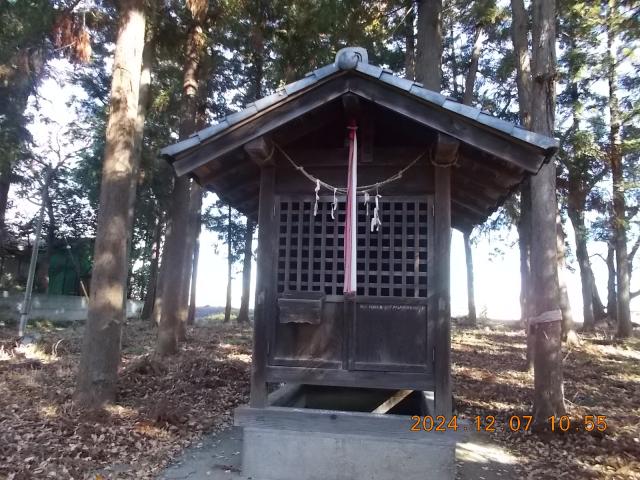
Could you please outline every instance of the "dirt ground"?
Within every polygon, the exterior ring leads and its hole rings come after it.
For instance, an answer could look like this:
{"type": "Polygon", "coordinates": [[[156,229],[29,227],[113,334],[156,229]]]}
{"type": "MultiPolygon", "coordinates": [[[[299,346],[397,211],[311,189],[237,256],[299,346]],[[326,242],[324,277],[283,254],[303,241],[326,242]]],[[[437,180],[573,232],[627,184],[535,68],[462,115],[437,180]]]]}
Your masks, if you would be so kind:
{"type": "Polygon", "coordinates": [[[13,349],[15,330],[0,330],[0,478],[15,479],[56,478],[67,479],[137,479],[154,478],[182,449],[198,440],[204,433],[225,428],[232,424],[232,409],[248,400],[251,330],[220,325],[190,329],[189,339],[178,356],[162,362],[152,359],[155,331],[148,323],[137,321],[127,324],[123,335],[123,356],[118,403],[104,411],[88,414],[76,411],[72,402],[76,369],[79,357],[82,329],[45,329],[37,332],[40,336],[36,344],[13,349]]]}
{"type": "Polygon", "coordinates": [[[570,424],[565,420],[561,425],[568,430],[563,434],[558,424],[554,431],[543,436],[524,431],[525,415],[531,415],[534,377],[525,370],[526,339],[521,329],[506,328],[505,325],[471,329],[459,327],[454,330],[453,355],[454,392],[459,416],[474,420],[480,415],[482,429],[488,425],[487,416],[495,417],[495,432],[490,432],[492,439],[507,449],[518,460],[515,465],[519,478],[536,479],[557,479],[561,478],[582,479],[640,479],[640,340],[637,335],[623,345],[612,345],[611,334],[581,335],[581,345],[571,348],[563,347],[565,403],[570,424]],[[514,428],[520,419],[522,426],[518,431],[511,432],[510,419],[514,428]],[[585,431],[593,426],[590,421],[599,422],[591,432],[585,431]]]}
{"type": "MultiPolygon", "coordinates": [[[[67,479],[133,479],[156,478],[189,445],[196,448],[214,432],[229,427],[233,408],[248,400],[251,330],[217,324],[190,329],[189,340],[177,357],[161,362],[152,357],[155,332],[150,325],[137,321],[128,324],[123,335],[123,358],[118,403],[104,411],[89,414],[77,411],[71,400],[80,348],[82,329],[37,328],[33,344],[15,348],[14,330],[0,329],[0,479],[62,478],[67,479]]],[[[572,427],[565,433],[557,431],[544,437],[522,431],[510,432],[508,421],[513,417],[523,418],[531,412],[533,377],[524,370],[525,338],[521,331],[498,325],[477,328],[453,327],[454,390],[458,417],[474,422],[477,415],[481,416],[483,429],[488,423],[488,416],[495,417],[495,432],[487,432],[491,439],[511,454],[502,459],[508,472],[517,472],[517,478],[543,479],[572,478],[640,479],[640,341],[637,337],[622,345],[612,345],[607,337],[582,337],[582,345],[565,350],[565,396],[572,427]],[[584,432],[585,415],[605,416],[605,431],[584,432]]],[[[480,465],[478,478],[483,477],[480,465]]]]}

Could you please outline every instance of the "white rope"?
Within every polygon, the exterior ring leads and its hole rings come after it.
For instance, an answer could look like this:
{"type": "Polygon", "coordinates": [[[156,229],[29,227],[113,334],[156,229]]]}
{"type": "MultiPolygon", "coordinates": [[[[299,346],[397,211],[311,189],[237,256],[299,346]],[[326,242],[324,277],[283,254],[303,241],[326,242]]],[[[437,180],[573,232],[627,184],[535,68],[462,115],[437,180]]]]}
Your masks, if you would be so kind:
{"type": "Polygon", "coordinates": [[[380,219],[379,208],[379,199],[381,198],[381,194],[380,196],[377,190],[376,192],[375,201],[374,213],[373,217],[371,221],[371,232],[378,231],[380,226],[382,225],[382,223],[380,219]]]}
{"type": "Polygon", "coordinates": [[[318,210],[319,194],[320,188],[320,184],[319,180],[317,180],[315,190],[315,195],[314,214],[314,218],[317,214],[318,210]]]}
{"type": "MultiPolygon", "coordinates": [[[[346,193],[348,188],[344,187],[336,187],[321,180],[307,172],[305,168],[295,163],[291,158],[278,144],[274,143],[274,147],[278,149],[293,167],[315,184],[319,184],[329,190],[334,190],[334,198],[337,192],[346,193]]],[[[358,186],[355,193],[364,193],[375,188],[378,189],[378,188],[401,179],[404,173],[415,165],[427,152],[426,150],[406,166],[390,177],[382,181],[370,185],[358,186]]]]}
{"type": "Polygon", "coordinates": [[[334,188],[334,192],[332,205],[331,214],[332,219],[336,220],[335,219],[334,212],[336,211],[337,207],[337,202],[338,204],[337,197],[337,190],[338,189],[334,188]]]}
{"type": "Polygon", "coordinates": [[[528,324],[531,325],[554,322],[562,320],[562,313],[560,309],[546,311],[537,316],[528,318],[528,324]]]}
{"type": "Polygon", "coordinates": [[[369,210],[370,194],[367,192],[365,192],[364,195],[364,201],[366,209],[366,217],[368,220],[369,216],[369,210]]]}

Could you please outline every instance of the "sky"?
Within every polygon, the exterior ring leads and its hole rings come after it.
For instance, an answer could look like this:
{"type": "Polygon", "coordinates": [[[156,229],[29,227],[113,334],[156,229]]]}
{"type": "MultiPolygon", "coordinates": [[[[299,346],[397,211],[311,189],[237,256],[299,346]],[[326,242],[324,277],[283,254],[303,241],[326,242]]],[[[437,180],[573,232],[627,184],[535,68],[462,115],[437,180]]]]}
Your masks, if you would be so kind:
{"type": "MultiPolygon", "coordinates": [[[[514,229],[477,236],[473,245],[476,303],[478,315],[501,320],[520,319],[519,299],[520,289],[519,256],[516,233],[514,229]]],[[[203,231],[200,240],[200,251],[196,297],[198,306],[221,306],[225,304],[226,292],[226,257],[214,233],[203,231]]],[[[81,90],[64,82],[64,75],[60,74],[45,80],[40,89],[39,110],[43,116],[55,119],[60,126],[73,120],[75,112],[66,105],[73,95],[85,95],[81,90]]],[[[451,289],[452,315],[461,316],[467,314],[466,268],[462,234],[454,229],[452,236],[451,263],[451,289]]],[[[568,292],[575,319],[581,322],[582,314],[582,302],[579,272],[574,257],[569,255],[569,269],[566,273],[568,292]]],[[[606,285],[607,275],[606,264],[597,254],[606,257],[606,245],[601,242],[590,242],[589,249],[601,299],[606,304],[606,285]]],[[[36,117],[30,127],[37,148],[46,149],[50,129],[59,127],[45,124],[36,117]]],[[[29,202],[17,199],[12,193],[13,206],[7,216],[35,214],[36,206],[29,202]]],[[[235,308],[240,305],[241,289],[241,264],[235,268],[232,286],[232,303],[235,308]]],[[[565,228],[571,252],[575,250],[571,225],[568,221],[565,228]]],[[[53,65],[54,69],[63,74],[68,67],[63,61],[53,65]]],[[[204,202],[205,207],[215,201],[215,195],[209,193],[204,202]]],[[[255,260],[253,264],[252,291],[255,291],[255,260]]],[[[638,289],[640,282],[632,280],[632,291],[638,289]]],[[[253,305],[253,293],[250,301],[253,305]]]]}

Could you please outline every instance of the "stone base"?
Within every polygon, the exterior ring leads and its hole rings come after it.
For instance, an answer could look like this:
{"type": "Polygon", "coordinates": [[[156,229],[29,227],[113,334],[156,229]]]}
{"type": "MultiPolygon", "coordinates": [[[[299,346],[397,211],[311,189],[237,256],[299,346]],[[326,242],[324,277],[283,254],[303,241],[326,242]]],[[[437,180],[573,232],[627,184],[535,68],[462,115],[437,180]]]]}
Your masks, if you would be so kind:
{"type": "Polygon", "coordinates": [[[455,445],[439,444],[433,441],[428,442],[423,440],[411,441],[359,435],[288,431],[244,427],[243,476],[256,480],[422,480],[428,479],[449,480],[455,479],[455,445]]]}
{"type": "MultiPolygon", "coordinates": [[[[455,452],[457,443],[464,440],[463,427],[457,432],[411,431],[411,415],[399,414],[377,414],[359,411],[332,410],[303,407],[312,402],[300,401],[301,396],[289,395],[285,404],[295,406],[278,406],[273,404],[264,408],[239,407],[235,413],[235,425],[244,427],[244,439],[242,468],[243,478],[256,480],[454,480],[456,471],[455,452]]],[[[425,415],[427,411],[419,411],[415,415],[425,415]]]]}

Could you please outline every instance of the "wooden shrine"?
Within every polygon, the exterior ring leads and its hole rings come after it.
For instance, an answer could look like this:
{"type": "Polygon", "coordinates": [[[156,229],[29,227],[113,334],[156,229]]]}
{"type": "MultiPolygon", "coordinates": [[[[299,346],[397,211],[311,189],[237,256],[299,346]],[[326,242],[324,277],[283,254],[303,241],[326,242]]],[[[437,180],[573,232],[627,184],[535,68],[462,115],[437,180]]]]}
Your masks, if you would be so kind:
{"type": "Polygon", "coordinates": [[[368,389],[393,393],[398,391],[433,392],[435,414],[449,416],[452,409],[449,279],[451,227],[465,231],[482,222],[530,175],[534,174],[557,150],[557,142],[457,102],[369,63],[365,49],[348,47],[337,54],[335,63],[321,68],[186,139],[161,151],[181,176],[186,174],[259,223],[253,359],[250,408],[257,412],[270,408],[269,385],[309,385],[314,387],[368,389]],[[350,154],[349,125],[357,126],[357,202],[355,220],[355,295],[344,295],[346,203],[345,198],[350,154]]]}

